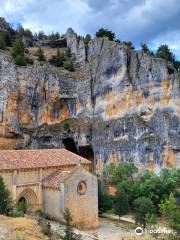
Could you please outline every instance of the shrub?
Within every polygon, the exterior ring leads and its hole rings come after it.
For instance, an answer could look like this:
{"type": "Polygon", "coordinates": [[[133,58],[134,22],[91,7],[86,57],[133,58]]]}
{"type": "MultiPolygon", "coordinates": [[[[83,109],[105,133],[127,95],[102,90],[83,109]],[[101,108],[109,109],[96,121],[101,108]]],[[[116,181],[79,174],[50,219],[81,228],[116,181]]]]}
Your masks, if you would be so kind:
{"type": "Polygon", "coordinates": [[[42,209],[37,209],[35,212],[35,214],[39,217],[43,218],[47,218],[47,216],[42,209]]]}
{"type": "Polygon", "coordinates": [[[65,122],[63,126],[64,131],[68,131],[70,127],[68,122],[65,122]]]}
{"type": "Polygon", "coordinates": [[[64,68],[70,71],[70,72],[74,72],[75,70],[74,65],[72,59],[70,62],[67,62],[64,64],[64,68]]]}
{"type": "Polygon", "coordinates": [[[58,48],[56,56],[52,56],[51,60],[50,58],[50,63],[55,66],[60,67],[64,66],[63,65],[64,60],[65,62],[65,57],[63,53],[60,53],[60,52],[59,48],[58,48]]]}
{"type": "Polygon", "coordinates": [[[100,29],[96,32],[96,37],[106,37],[111,41],[113,41],[115,38],[115,33],[114,33],[111,31],[107,29],[102,28],[100,29]]]}
{"type": "Polygon", "coordinates": [[[41,230],[44,235],[51,236],[52,235],[51,231],[51,227],[49,222],[44,220],[43,222],[42,220],[40,227],[41,225],[41,230]]]}
{"type": "Polygon", "coordinates": [[[25,56],[25,60],[27,64],[33,65],[34,62],[33,59],[26,57],[25,56]]]}
{"type": "Polygon", "coordinates": [[[139,197],[139,198],[135,200],[134,204],[134,208],[135,218],[136,223],[142,224],[144,228],[146,225],[146,218],[147,214],[154,214],[156,213],[156,209],[153,203],[150,198],[143,197],[139,197]]]}
{"type": "Polygon", "coordinates": [[[15,64],[19,65],[20,66],[26,66],[27,65],[25,57],[21,55],[17,55],[16,57],[15,55],[15,64]]]}

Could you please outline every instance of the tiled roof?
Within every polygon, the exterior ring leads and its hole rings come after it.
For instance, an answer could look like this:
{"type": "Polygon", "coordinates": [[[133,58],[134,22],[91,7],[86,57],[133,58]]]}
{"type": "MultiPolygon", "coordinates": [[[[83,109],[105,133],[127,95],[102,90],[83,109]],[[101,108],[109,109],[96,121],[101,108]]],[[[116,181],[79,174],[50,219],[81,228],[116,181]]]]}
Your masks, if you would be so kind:
{"type": "Polygon", "coordinates": [[[71,152],[65,149],[43,149],[41,150],[0,150],[0,170],[22,169],[37,168],[55,167],[60,166],[76,165],[80,163],[85,164],[91,164],[91,162],[82,157],[71,152]]]}
{"type": "Polygon", "coordinates": [[[59,188],[60,187],[60,183],[64,182],[70,175],[72,173],[69,171],[62,171],[58,170],[54,172],[43,179],[42,183],[43,187],[59,188]]]}

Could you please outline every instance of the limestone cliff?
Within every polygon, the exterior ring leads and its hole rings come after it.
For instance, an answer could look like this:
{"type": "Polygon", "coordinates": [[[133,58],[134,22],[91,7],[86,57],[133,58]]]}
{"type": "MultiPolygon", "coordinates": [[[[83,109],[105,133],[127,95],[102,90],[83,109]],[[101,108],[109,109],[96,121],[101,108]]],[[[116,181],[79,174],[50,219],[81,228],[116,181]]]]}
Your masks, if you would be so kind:
{"type": "Polygon", "coordinates": [[[147,168],[156,171],[165,166],[171,167],[180,165],[180,78],[172,66],[162,59],[158,59],[139,51],[134,51],[122,44],[110,41],[105,38],[94,38],[86,47],[82,40],[77,37],[73,30],[69,29],[66,33],[67,45],[70,49],[76,65],[76,71],[72,73],[61,68],[52,67],[47,64],[24,67],[15,66],[12,59],[6,53],[0,52],[0,149],[15,148],[58,148],[65,147],[90,159],[94,159],[98,172],[102,174],[105,167],[109,162],[124,161],[134,162],[139,169],[147,168]],[[66,122],[70,128],[64,127],[66,122]]]}

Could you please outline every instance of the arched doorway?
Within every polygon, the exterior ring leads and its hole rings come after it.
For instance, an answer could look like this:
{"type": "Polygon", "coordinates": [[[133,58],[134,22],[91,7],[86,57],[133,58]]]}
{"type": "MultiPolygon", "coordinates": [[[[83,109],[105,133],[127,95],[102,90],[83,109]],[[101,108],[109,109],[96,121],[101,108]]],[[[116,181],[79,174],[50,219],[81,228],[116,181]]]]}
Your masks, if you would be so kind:
{"type": "Polygon", "coordinates": [[[31,212],[35,211],[37,207],[38,201],[36,194],[32,189],[24,189],[19,195],[17,199],[17,203],[19,204],[19,203],[23,205],[23,204],[27,206],[26,207],[27,212],[31,212]]]}

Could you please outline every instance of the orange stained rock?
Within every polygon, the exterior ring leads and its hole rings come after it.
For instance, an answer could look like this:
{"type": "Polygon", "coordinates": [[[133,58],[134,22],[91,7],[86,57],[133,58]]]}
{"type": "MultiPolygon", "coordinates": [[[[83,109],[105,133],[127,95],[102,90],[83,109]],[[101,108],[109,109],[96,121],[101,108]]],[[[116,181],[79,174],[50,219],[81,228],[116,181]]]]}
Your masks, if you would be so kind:
{"type": "Polygon", "coordinates": [[[168,146],[166,145],[164,145],[162,150],[163,166],[164,167],[175,167],[176,165],[176,160],[175,155],[173,149],[168,149],[168,146]]]}
{"type": "Polygon", "coordinates": [[[154,172],[155,172],[156,166],[155,162],[150,162],[146,165],[148,165],[147,168],[149,171],[154,172]]]}
{"type": "Polygon", "coordinates": [[[116,154],[112,153],[111,152],[109,156],[108,165],[110,163],[114,163],[118,162],[118,158],[116,154]]]}
{"type": "Polygon", "coordinates": [[[136,102],[135,102],[138,107],[141,103],[142,105],[142,94],[140,89],[138,89],[135,93],[136,98],[135,96],[136,100],[136,102]]]}
{"type": "Polygon", "coordinates": [[[103,170],[103,159],[101,154],[100,153],[97,157],[97,163],[98,161],[97,165],[98,169],[98,173],[102,176],[103,170]]]}
{"type": "Polygon", "coordinates": [[[109,195],[114,197],[116,195],[117,191],[118,190],[114,187],[110,186],[109,185],[107,190],[109,195]]]}
{"type": "Polygon", "coordinates": [[[160,100],[162,104],[167,105],[168,104],[170,99],[169,98],[168,94],[169,86],[169,80],[163,80],[162,83],[162,96],[161,100],[160,100]]]}
{"type": "Polygon", "coordinates": [[[77,113],[81,112],[82,108],[82,106],[80,102],[78,100],[76,103],[76,109],[77,113]]]}
{"type": "Polygon", "coordinates": [[[112,91],[106,94],[105,95],[103,98],[103,99],[106,105],[107,104],[108,104],[114,101],[116,100],[114,99],[116,99],[118,95],[116,91],[112,91]]]}

